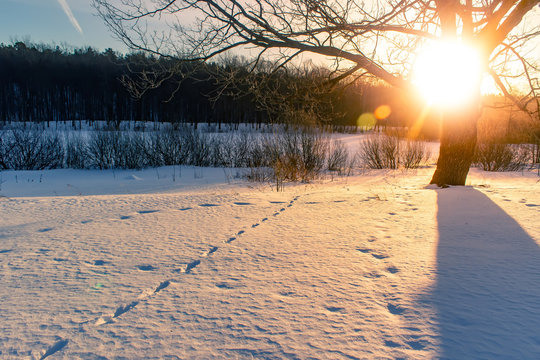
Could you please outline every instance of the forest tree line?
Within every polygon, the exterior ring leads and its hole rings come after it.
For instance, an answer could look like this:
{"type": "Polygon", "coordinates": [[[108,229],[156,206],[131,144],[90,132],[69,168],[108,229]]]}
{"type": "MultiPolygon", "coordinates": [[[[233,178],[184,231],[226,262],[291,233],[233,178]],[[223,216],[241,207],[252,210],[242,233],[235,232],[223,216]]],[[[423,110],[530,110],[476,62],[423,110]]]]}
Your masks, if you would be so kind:
{"type": "MultiPolygon", "coordinates": [[[[180,65],[176,76],[166,79],[158,86],[135,96],[121,80],[136,77],[144,71],[153,74],[171,65],[169,59],[155,59],[143,54],[119,54],[110,49],[100,52],[91,48],[67,50],[61,48],[17,42],[11,45],[0,44],[0,122],[99,121],[105,121],[116,126],[123,121],[144,121],[198,124],[205,123],[227,124],[280,122],[287,121],[283,116],[298,116],[284,113],[281,99],[274,105],[261,105],[261,100],[247,90],[232,92],[223,91],[223,85],[212,75],[221,69],[228,68],[229,73],[246,74],[240,61],[222,64],[201,65],[187,62],[180,65]]],[[[333,125],[355,125],[359,115],[374,108],[390,96],[388,90],[364,84],[328,90],[323,93],[314,93],[310,99],[299,98],[295,106],[299,109],[316,108],[313,112],[326,123],[333,125]]],[[[274,78],[273,90],[281,88],[276,82],[305,82],[312,74],[289,75],[274,78]]],[[[289,101],[290,84],[283,84],[283,101],[289,101]]],[[[267,91],[259,89],[259,94],[267,91]]]]}

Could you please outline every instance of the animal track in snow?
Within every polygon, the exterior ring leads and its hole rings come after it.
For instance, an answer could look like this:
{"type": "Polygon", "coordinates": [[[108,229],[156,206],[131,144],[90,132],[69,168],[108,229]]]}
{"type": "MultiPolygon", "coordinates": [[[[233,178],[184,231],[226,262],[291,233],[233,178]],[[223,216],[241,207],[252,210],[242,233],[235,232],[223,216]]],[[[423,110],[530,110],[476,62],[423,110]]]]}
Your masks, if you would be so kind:
{"type": "Polygon", "coordinates": [[[45,228],[41,229],[37,230],[37,231],[42,233],[47,232],[54,230],[54,228],[45,228]]]}
{"type": "Polygon", "coordinates": [[[326,309],[331,312],[343,312],[344,310],[345,309],[341,307],[327,306],[326,309]]]}
{"type": "Polygon", "coordinates": [[[188,274],[202,262],[198,259],[186,264],[182,264],[182,266],[174,271],[175,272],[184,273],[188,274]]]}
{"type": "Polygon", "coordinates": [[[384,341],[386,346],[394,348],[401,347],[401,345],[400,344],[390,340],[386,340],[384,341]]]}
{"type": "Polygon", "coordinates": [[[235,287],[226,283],[219,283],[215,285],[217,286],[216,287],[223,289],[232,289],[235,287]]]}
{"type": "Polygon", "coordinates": [[[120,219],[122,220],[126,220],[131,218],[131,216],[127,215],[123,216],[121,216],[120,219]]]}
{"type": "Polygon", "coordinates": [[[140,214],[147,214],[159,212],[159,210],[142,210],[137,212],[140,214]]]}
{"type": "Polygon", "coordinates": [[[390,273],[395,274],[400,271],[399,270],[399,269],[395,267],[389,267],[386,270],[390,273]]]}
{"type": "Polygon", "coordinates": [[[1,251],[0,249],[0,254],[5,253],[7,253],[13,251],[13,249],[2,249],[1,251]]]}
{"type": "MultiPolygon", "coordinates": [[[[146,300],[169,286],[172,280],[165,280],[153,289],[144,290],[135,301],[130,302],[126,305],[118,306],[113,315],[100,317],[93,323],[97,326],[114,322],[114,320],[137,306],[142,301],[146,300]]],[[[179,268],[172,270],[173,272],[189,274],[194,269],[201,263],[201,259],[196,259],[186,264],[182,264],[179,268]]],[[[142,271],[149,271],[158,270],[153,265],[143,264],[135,267],[142,271]]],[[[201,255],[204,258],[216,252],[220,248],[213,246],[201,255]]],[[[229,238],[225,243],[229,243],[237,239],[237,237],[245,233],[245,230],[239,230],[235,236],[229,238]]],[[[216,287],[224,289],[230,289],[234,287],[226,283],[217,283],[216,287]]],[[[327,310],[333,312],[340,312],[344,308],[334,307],[327,307],[327,310]]],[[[94,260],[92,265],[99,266],[104,265],[106,262],[102,260],[94,260]]],[[[259,226],[263,222],[269,221],[267,216],[258,223],[253,224],[252,228],[259,226]]],[[[212,207],[221,205],[207,203],[198,205],[202,207],[212,207]]],[[[235,205],[243,206],[254,205],[246,202],[236,202],[235,205]]],[[[158,210],[144,210],[137,213],[144,214],[160,211],[158,210]]],[[[298,195],[289,203],[288,208],[294,203],[299,197],[298,195]]],[[[277,215],[286,210],[284,207],[273,215],[277,215]]],[[[184,211],[191,210],[191,207],[187,207],[178,210],[184,211]]],[[[91,323],[91,320],[80,324],[91,323]]],[[[286,202],[270,202],[282,204],[286,202]]],[[[130,216],[125,216],[124,218],[130,218],[130,216]]]]}
{"type": "Polygon", "coordinates": [[[540,206],[540,205],[536,204],[532,204],[528,203],[530,204],[524,204],[528,207],[536,207],[540,206]]]}
{"type": "Polygon", "coordinates": [[[120,306],[116,309],[114,315],[113,313],[113,318],[117,318],[134,308],[136,306],[137,306],[139,302],[138,301],[134,301],[124,306],[120,306]]]}
{"type": "Polygon", "coordinates": [[[379,259],[384,259],[389,257],[388,255],[380,254],[372,254],[374,253],[370,254],[375,258],[381,260],[379,259]]]}
{"type": "Polygon", "coordinates": [[[425,345],[420,341],[407,341],[406,344],[407,344],[414,350],[421,350],[425,348],[425,345]]]}
{"type": "Polygon", "coordinates": [[[357,250],[363,253],[368,253],[372,251],[371,249],[363,248],[358,248],[357,250]]]}
{"type": "Polygon", "coordinates": [[[139,270],[144,271],[152,271],[157,269],[154,266],[146,264],[141,264],[143,265],[138,265],[136,266],[139,270]]]}
{"type": "Polygon", "coordinates": [[[41,360],[42,360],[56,353],[61,350],[68,344],[69,340],[67,339],[61,339],[58,341],[46,350],[46,351],[40,359],[41,360]]]}
{"type": "Polygon", "coordinates": [[[396,315],[400,315],[404,313],[405,311],[406,310],[398,306],[394,305],[390,303],[388,303],[387,306],[388,311],[392,314],[396,315]]]}
{"type": "Polygon", "coordinates": [[[91,219],[87,219],[89,220],[85,220],[81,221],[81,224],[86,224],[94,221],[91,219]]]}
{"type": "Polygon", "coordinates": [[[218,247],[214,246],[212,247],[208,250],[209,251],[204,252],[202,256],[205,257],[206,257],[212,254],[218,250],[218,247]]]}

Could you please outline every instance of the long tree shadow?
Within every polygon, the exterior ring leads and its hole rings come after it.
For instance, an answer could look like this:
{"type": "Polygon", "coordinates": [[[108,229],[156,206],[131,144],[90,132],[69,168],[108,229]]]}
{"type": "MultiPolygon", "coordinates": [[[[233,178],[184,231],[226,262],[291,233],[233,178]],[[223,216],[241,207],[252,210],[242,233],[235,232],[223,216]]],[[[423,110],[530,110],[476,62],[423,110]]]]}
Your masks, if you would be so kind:
{"type": "Polygon", "coordinates": [[[438,190],[438,219],[439,239],[437,254],[437,283],[429,300],[437,310],[440,335],[441,358],[448,359],[540,359],[540,248],[519,224],[486,196],[475,189],[462,187],[438,190]]]}

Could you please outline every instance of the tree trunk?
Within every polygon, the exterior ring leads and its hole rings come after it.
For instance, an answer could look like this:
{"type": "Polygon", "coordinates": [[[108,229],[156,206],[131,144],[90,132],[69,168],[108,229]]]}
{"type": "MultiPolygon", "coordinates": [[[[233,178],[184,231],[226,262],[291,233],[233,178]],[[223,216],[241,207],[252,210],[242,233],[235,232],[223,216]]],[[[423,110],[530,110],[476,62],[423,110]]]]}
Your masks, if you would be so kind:
{"type": "Polygon", "coordinates": [[[437,167],[430,183],[440,186],[455,185],[465,185],[467,176],[474,157],[477,139],[477,124],[480,113],[478,103],[473,101],[470,105],[458,110],[447,111],[443,114],[440,149],[437,167]]]}

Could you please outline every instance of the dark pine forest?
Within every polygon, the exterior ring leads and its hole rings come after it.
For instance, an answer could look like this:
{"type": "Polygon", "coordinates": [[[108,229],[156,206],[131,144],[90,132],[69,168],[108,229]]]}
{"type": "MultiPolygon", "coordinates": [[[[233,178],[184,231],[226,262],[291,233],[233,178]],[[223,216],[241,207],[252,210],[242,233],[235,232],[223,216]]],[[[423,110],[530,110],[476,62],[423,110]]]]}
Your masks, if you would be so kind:
{"type": "MultiPolygon", "coordinates": [[[[221,92],[221,86],[212,75],[221,64],[202,65],[191,63],[182,64],[178,74],[189,74],[189,76],[176,75],[169,78],[158,87],[145,91],[141,96],[134,96],[120,79],[128,77],[133,78],[144,70],[152,72],[170,66],[168,59],[154,59],[142,54],[119,54],[110,49],[100,52],[90,48],[70,50],[44,45],[35,45],[18,42],[12,45],[0,44],[0,122],[29,122],[48,123],[52,121],[105,121],[113,126],[118,126],[123,121],[143,121],[197,124],[202,123],[228,124],[251,123],[259,124],[283,118],[274,113],[271,106],[263,106],[248,91],[240,95],[221,92]]],[[[319,106],[318,113],[326,111],[325,122],[334,125],[354,125],[359,115],[366,111],[371,111],[391,95],[377,87],[363,84],[314,95],[309,101],[323,104],[324,110],[319,106]]],[[[277,81],[291,82],[291,78],[280,77],[277,81]]]]}

